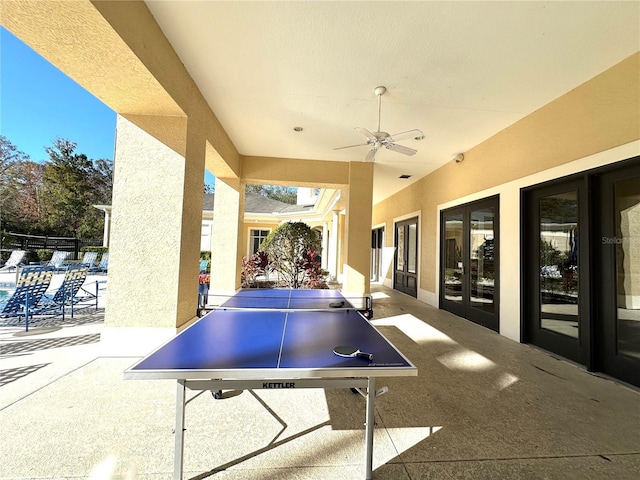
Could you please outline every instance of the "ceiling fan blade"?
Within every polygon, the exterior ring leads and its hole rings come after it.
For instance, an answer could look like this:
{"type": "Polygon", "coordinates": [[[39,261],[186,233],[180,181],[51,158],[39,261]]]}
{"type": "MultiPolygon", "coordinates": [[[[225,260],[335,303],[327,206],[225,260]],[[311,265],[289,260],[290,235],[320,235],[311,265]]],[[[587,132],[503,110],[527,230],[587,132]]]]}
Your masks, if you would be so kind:
{"type": "Polygon", "coordinates": [[[343,149],[356,147],[369,145],[369,143],[363,143],[365,144],[360,144],[345,146],[341,147],[333,148],[333,150],[338,150],[343,149]]]}
{"type": "Polygon", "coordinates": [[[415,138],[418,137],[424,137],[424,135],[422,131],[418,129],[415,129],[407,131],[398,133],[391,135],[392,142],[393,141],[399,140],[401,139],[411,137],[415,138]]]}
{"type": "Polygon", "coordinates": [[[370,150],[365,158],[365,161],[368,162],[373,162],[375,158],[375,156],[379,147],[376,145],[370,150]]]}
{"type": "Polygon", "coordinates": [[[376,141],[376,139],[375,135],[368,130],[364,128],[360,127],[355,127],[355,130],[357,130],[367,137],[367,138],[370,142],[375,141],[376,141]]]}
{"type": "Polygon", "coordinates": [[[384,146],[388,149],[402,154],[411,156],[418,152],[417,151],[417,150],[411,148],[396,144],[392,143],[389,143],[384,146]]]}

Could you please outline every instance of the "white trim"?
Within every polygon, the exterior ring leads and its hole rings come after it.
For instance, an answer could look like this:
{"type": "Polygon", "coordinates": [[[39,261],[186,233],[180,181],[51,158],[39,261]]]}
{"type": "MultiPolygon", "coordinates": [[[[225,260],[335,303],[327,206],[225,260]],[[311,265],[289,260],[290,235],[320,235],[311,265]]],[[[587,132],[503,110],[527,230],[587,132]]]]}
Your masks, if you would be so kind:
{"type": "Polygon", "coordinates": [[[395,228],[395,223],[415,217],[417,217],[420,219],[422,210],[421,209],[416,211],[396,217],[394,217],[392,221],[395,228]]]}
{"type": "Polygon", "coordinates": [[[438,296],[436,292],[432,292],[427,290],[418,289],[418,295],[417,299],[420,301],[436,308],[438,308],[438,296]]]}
{"type": "Polygon", "coordinates": [[[254,230],[267,230],[269,235],[272,231],[272,228],[268,227],[260,227],[248,226],[247,229],[247,244],[246,253],[248,258],[254,252],[251,252],[251,248],[252,240],[251,231],[254,230]]]}

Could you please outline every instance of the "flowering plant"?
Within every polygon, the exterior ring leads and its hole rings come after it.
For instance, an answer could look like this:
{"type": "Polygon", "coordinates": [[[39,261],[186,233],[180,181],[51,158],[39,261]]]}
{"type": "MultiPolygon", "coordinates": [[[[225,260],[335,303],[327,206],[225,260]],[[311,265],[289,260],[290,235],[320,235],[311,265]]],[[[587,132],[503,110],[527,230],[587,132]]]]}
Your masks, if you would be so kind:
{"type": "Polygon", "coordinates": [[[210,282],[210,275],[205,273],[201,273],[200,275],[199,273],[199,284],[207,284],[207,286],[210,282]]]}

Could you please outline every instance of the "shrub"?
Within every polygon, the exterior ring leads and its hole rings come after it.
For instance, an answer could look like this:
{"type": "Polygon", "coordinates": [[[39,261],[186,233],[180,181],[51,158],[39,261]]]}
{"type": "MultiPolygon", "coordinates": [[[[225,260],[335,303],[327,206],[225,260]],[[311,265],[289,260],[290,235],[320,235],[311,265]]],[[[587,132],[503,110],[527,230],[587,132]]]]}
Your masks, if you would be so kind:
{"type": "Polygon", "coordinates": [[[316,289],[327,289],[329,288],[326,281],[329,274],[329,272],[321,268],[321,260],[319,255],[313,250],[308,250],[303,256],[303,266],[305,273],[302,287],[316,289]]]}
{"type": "Polygon", "coordinates": [[[268,277],[270,270],[270,262],[267,253],[263,251],[259,251],[259,252],[252,254],[249,258],[243,257],[242,262],[242,267],[241,282],[243,288],[252,288],[257,286],[257,277],[262,276],[268,277]]]}
{"type": "Polygon", "coordinates": [[[98,255],[108,252],[108,247],[100,246],[84,246],[86,247],[81,247],[80,251],[83,252],[97,252],[100,254],[98,255]]]}
{"type": "Polygon", "coordinates": [[[53,254],[53,250],[49,249],[39,249],[35,251],[39,260],[39,261],[43,262],[48,261],[52,258],[53,254]]]}
{"type": "Polygon", "coordinates": [[[289,222],[281,225],[267,236],[260,247],[266,252],[270,261],[272,270],[277,274],[282,286],[290,288],[301,288],[304,284],[308,262],[305,258],[309,251],[316,252],[321,250],[321,234],[302,222],[289,222]]]}

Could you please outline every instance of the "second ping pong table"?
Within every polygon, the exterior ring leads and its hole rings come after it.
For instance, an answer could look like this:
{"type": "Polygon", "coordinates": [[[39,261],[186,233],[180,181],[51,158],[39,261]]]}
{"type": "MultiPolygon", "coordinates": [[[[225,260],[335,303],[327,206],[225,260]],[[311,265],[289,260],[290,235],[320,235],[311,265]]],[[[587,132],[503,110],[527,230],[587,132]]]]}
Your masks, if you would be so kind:
{"type": "Polygon", "coordinates": [[[174,472],[174,480],[182,479],[183,463],[186,389],[196,391],[241,389],[351,388],[366,392],[365,453],[365,479],[370,480],[372,476],[375,382],[376,377],[417,376],[417,368],[376,329],[338,290],[311,290],[247,289],[227,298],[219,307],[195,322],[165,344],[126,370],[124,379],[177,379],[174,472]],[[334,354],[334,347],[348,344],[372,355],[372,359],[361,357],[346,358],[334,354]]]}

